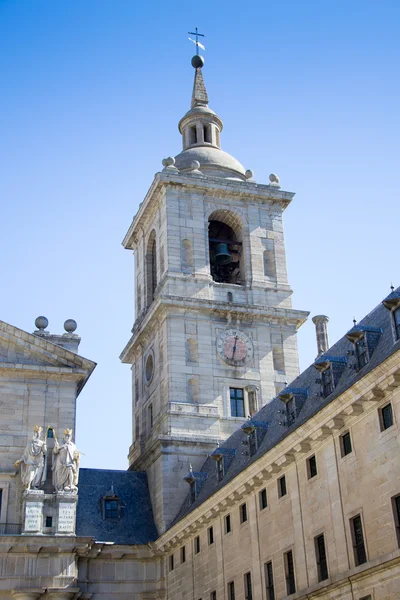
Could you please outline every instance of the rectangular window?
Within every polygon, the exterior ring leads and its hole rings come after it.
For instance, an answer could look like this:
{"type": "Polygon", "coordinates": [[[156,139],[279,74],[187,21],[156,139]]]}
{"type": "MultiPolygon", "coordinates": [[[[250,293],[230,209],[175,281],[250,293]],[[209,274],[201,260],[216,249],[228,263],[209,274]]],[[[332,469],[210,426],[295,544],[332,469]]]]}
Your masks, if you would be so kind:
{"type": "Polygon", "coordinates": [[[323,397],[325,398],[328,396],[333,392],[334,388],[333,375],[331,366],[330,366],[321,373],[322,389],[323,397]]]}
{"type": "Polygon", "coordinates": [[[278,479],[278,493],[279,499],[287,494],[286,480],[286,477],[284,476],[282,476],[282,477],[278,479]]]}
{"type": "Polygon", "coordinates": [[[217,479],[218,482],[222,481],[222,480],[224,476],[224,460],[222,456],[220,459],[216,461],[217,479]]]}
{"type": "Polygon", "coordinates": [[[244,396],[244,390],[241,388],[230,388],[230,398],[231,416],[236,417],[245,417],[244,396]]]}
{"type": "Polygon", "coordinates": [[[183,546],[180,551],[181,563],[182,564],[186,562],[186,548],[187,547],[183,546]]]}
{"type": "Polygon", "coordinates": [[[240,515],[240,522],[243,523],[247,521],[247,507],[246,502],[239,507],[240,515]]]}
{"type": "Polygon", "coordinates": [[[197,555],[200,551],[200,538],[201,537],[197,536],[194,541],[195,548],[195,552],[197,555]]]}
{"type": "Polygon", "coordinates": [[[323,533],[315,538],[315,548],[317,565],[318,575],[318,581],[320,582],[328,579],[328,573],[326,552],[325,543],[323,533]]]}
{"type": "Polygon", "coordinates": [[[342,457],[346,456],[352,452],[352,444],[351,439],[350,432],[346,432],[346,433],[342,435],[340,439],[341,443],[341,453],[342,457]]]}
{"type": "Polygon", "coordinates": [[[393,315],[395,331],[396,340],[399,340],[400,338],[400,308],[397,308],[393,313],[393,315]]]}
{"type": "Polygon", "coordinates": [[[248,435],[249,449],[249,455],[253,457],[257,450],[257,434],[256,430],[255,430],[248,435]]]}
{"type": "Polygon", "coordinates": [[[235,600],[235,586],[233,581],[232,581],[228,583],[228,600],[235,600]]]}
{"type": "Polygon", "coordinates": [[[291,398],[287,401],[286,406],[286,410],[287,424],[288,426],[292,425],[295,421],[296,420],[296,416],[295,403],[294,398],[291,398]]]}
{"type": "Polygon", "coordinates": [[[252,600],[253,598],[252,592],[252,588],[251,573],[249,572],[244,575],[244,582],[245,596],[245,600],[252,600]]]}
{"type": "Polygon", "coordinates": [[[288,595],[292,594],[296,592],[295,579],[294,568],[293,555],[292,551],[288,551],[288,552],[284,554],[285,573],[286,579],[286,586],[288,595]]]}
{"type": "Polygon", "coordinates": [[[212,545],[214,542],[214,533],[212,525],[208,530],[208,541],[209,545],[212,545]]]}
{"type": "Polygon", "coordinates": [[[259,496],[260,510],[262,510],[266,508],[267,506],[267,492],[265,487],[264,489],[259,492],[259,496]]]}
{"type": "Polygon", "coordinates": [[[192,504],[195,502],[196,498],[196,483],[195,481],[191,481],[190,484],[190,489],[189,493],[190,497],[190,504],[192,504]]]}
{"type": "Polygon", "coordinates": [[[356,566],[363,564],[367,561],[366,551],[365,546],[362,525],[361,517],[362,516],[358,515],[351,519],[351,523],[353,544],[354,555],[355,561],[356,566]]]}
{"type": "Polygon", "coordinates": [[[119,518],[119,500],[117,499],[104,499],[104,518],[107,519],[114,519],[114,520],[119,518]]]}
{"type": "Polygon", "coordinates": [[[148,421],[150,429],[154,428],[153,427],[153,406],[151,403],[148,408],[148,421]]]}
{"type": "Polygon", "coordinates": [[[362,339],[355,343],[355,353],[357,361],[357,365],[358,369],[360,369],[365,365],[368,363],[368,354],[367,345],[365,339],[362,339]]]}
{"type": "Polygon", "coordinates": [[[212,591],[210,595],[210,600],[217,600],[217,596],[216,591],[212,591]]]}
{"type": "Polygon", "coordinates": [[[307,460],[307,468],[308,478],[310,479],[316,476],[317,474],[317,466],[315,454],[307,460]]]}
{"type": "Polygon", "coordinates": [[[360,597],[359,600],[372,600],[372,596],[371,595],[367,595],[367,596],[360,597]]]}
{"type": "Polygon", "coordinates": [[[267,600],[275,600],[274,584],[273,573],[272,562],[270,561],[264,565],[265,575],[266,588],[266,592],[267,600]]]}
{"type": "Polygon", "coordinates": [[[225,532],[226,534],[231,532],[231,518],[230,514],[227,514],[225,517],[225,532]]]}
{"type": "Polygon", "coordinates": [[[169,570],[172,571],[174,570],[174,555],[172,555],[174,554],[170,555],[169,560],[169,570]]]}
{"type": "Polygon", "coordinates": [[[46,525],[45,523],[46,528],[51,528],[52,526],[52,516],[46,516],[46,525]]]}
{"type": "Polygon", "coordinates": [[[380,409],[380,415],[381,431],[383,431],[387,429],[393,425],[393,414],[392,407],[391,403],[390,403],[380,409]]]}
{"type": "Polygon", "coordinates": [[[400,495],[397,496],[393,498],[392,497],[392,501],[394,516],[395,524],[397,537],[397,541],[400,548],[400,495]]]}

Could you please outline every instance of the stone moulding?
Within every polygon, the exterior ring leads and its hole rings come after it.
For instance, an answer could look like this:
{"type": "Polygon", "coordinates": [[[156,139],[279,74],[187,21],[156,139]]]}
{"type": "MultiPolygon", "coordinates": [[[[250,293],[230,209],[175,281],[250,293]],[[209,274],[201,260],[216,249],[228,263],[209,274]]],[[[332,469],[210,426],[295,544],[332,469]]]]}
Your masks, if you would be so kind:
{"type": "Polygon", "coordinates": [[[345,426],[349,419],[357,418],[366,410],[373,410],[374,404],[384,399],[387,393],[400,386],[400,370],[398,366],[399,351],[390,356],[379,368],[379,373],[386,372],[377,380],[373,370],[342,393],[339,405],[335,400],[324,407],[304,425],[301,425],[266,454],[262,456],[226,485],[163,534],[154,544],[162,551],[173,548],[180,544],[181,537],[177,534],[184,530],[185,535],[190,536],[202,529],[205,523],[217,515],[225,513],[228,508],[239,503],[249,491],[258,489],[265,480],[275,476],[294,461],[296,454],[308,452],[316,445],[345,426]],[[265,465],[268,454],[270,454],[270,463],[265,465]],[[336,406],[334,414],[331,407],[336,406]],[[313,430],[308,429],[311,423],[313,430]]]}

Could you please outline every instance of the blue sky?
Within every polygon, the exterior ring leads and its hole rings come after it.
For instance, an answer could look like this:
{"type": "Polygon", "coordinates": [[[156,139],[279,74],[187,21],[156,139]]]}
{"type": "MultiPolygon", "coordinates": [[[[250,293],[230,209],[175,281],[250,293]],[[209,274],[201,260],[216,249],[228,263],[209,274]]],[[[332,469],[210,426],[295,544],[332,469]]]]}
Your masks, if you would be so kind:
{"type": "MultiPolygon", "coordinates": [[[[103,0],[0,0],[0,126],[1,270],[2,276],[1,319],[28,331],[34,330],[34,320],[40,313],[48,316],[50,332],[61,333],[65,318],[76,318],[82,341],[80,351],[99,365],[78,401],[77,445],[86,453],[82,465],[124,469],[130,440],[130,369],[117,358],[129,337],[134,318],[133,257],[121,248],[121,241],[163,158],[180,152],[181,142],[176,123],[189,107],[193,75],[190,61],[194,48],[186,33],[197,25],[207,35],[204,72],[211,107],[224,119],[223,148],[255,172],[256,180],[264,184],[272,171],[280,176],[283,189],[297,192],[293,202],[284,215],[288,268],[294,307],[330,316],[329,332],[331,344],[388,294],[390,284],[399,285],[398,268],[399,77],[400,48],[398,36],[399,2],[344,1],[218,2],[103,0]]],[[[316,354],[315,334],[311,318],[298,333],[301,368],[307,367],[316,354]]]]}

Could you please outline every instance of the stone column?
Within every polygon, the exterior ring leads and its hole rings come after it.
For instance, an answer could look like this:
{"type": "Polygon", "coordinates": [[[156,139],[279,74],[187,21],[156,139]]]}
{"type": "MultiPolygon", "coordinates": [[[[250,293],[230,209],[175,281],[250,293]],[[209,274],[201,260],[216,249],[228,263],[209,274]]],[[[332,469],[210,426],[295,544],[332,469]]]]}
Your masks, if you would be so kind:
{"type": "Polygon", "coordinates": [[[75,535],[76,519],[76,508],[78,499],[78,495],[70,492],[58,492],[56,495],[56,508],[57,516],[56,535],[75,535]]]}
{"type": "Polygon", "coordinates": [[[44,593],[45,589],[35,588],[30,588],[28,589],[22,588],[20,589],[15,589],[11,591],[12,598],[16,600],[36,600],[44,593]]]}
{"type": "Polygon", "coordinates": [[[328,316],[322,315],[317,315],[312,318],[312,320],[315,325],[316,329],[316,333],[318,353],[317,358],[326,352],[329,348],[327,324],[329,320],[328,316]]]}
{"type": "Polygon", "coordinates": [[[43,530],[43,508],[45,496],[43,490],[26,490],[23,494],[23,507],[24,523],[22,535],[33,535],[42,534],[43,530]]]}

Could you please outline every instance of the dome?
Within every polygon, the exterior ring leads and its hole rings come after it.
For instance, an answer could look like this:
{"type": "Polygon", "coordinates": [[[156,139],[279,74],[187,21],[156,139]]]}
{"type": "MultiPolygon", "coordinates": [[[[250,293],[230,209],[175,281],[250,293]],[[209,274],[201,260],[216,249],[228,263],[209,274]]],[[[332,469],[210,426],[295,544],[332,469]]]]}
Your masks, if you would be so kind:
{"type": "Polygon", "coordinates": [[[235,179],[245,180],[245,170],[239,161],[229,154],[218,148],[211,146],[194,146],[186,149],[175,157],[175,165],[180,171],[189,170],[191,169],[192,162],[196,160],[200,163],[200,170],[206,175],[235,179]]]}

